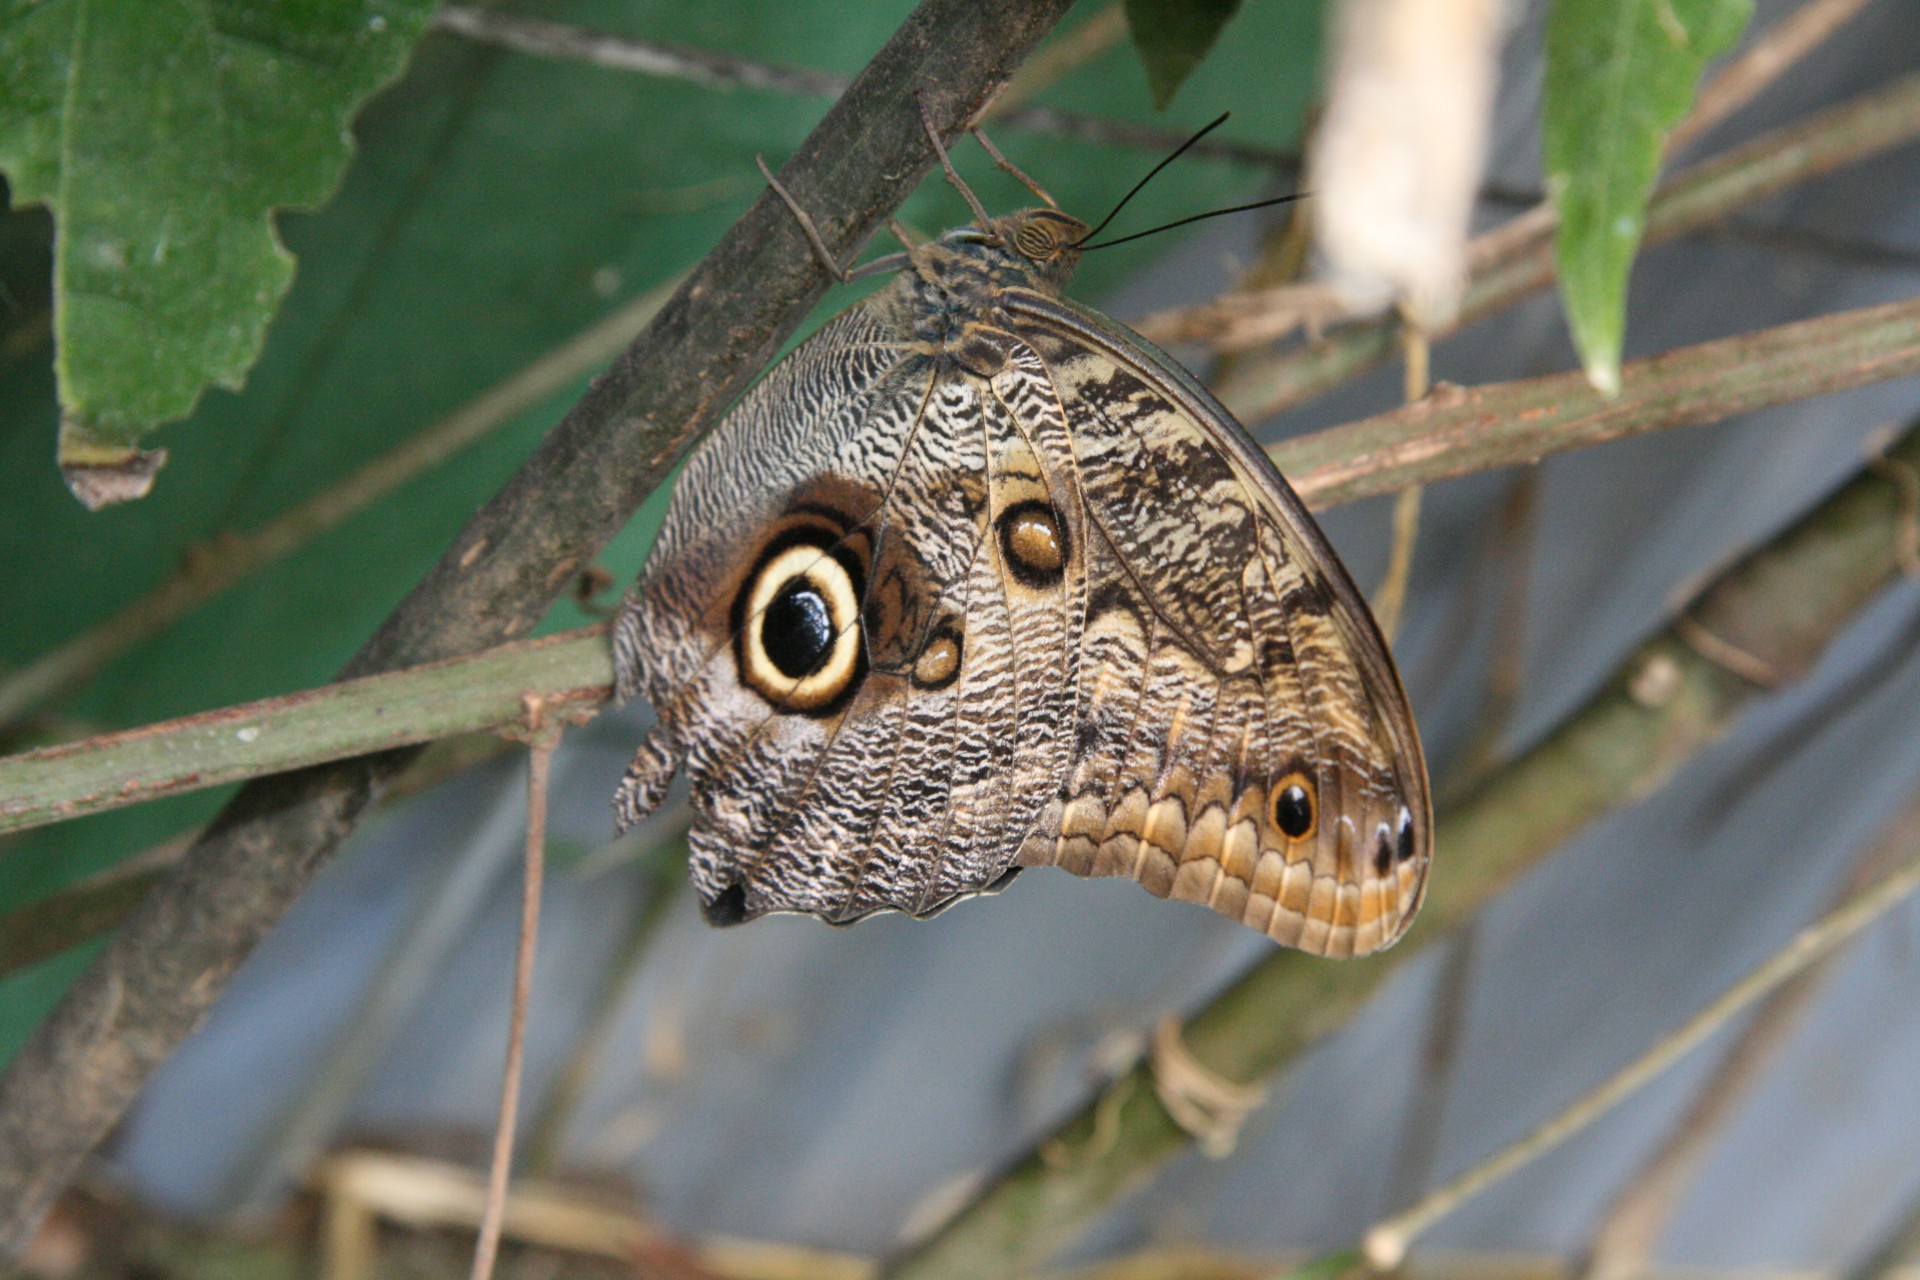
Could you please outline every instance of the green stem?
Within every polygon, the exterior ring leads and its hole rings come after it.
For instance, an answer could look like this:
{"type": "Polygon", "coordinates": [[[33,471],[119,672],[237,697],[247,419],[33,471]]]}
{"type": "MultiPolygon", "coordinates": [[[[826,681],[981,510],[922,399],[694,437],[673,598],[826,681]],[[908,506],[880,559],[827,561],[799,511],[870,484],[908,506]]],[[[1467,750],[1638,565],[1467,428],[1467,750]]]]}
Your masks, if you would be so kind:
{"type": "Polygon", "coordinates": [[[529,700],[539,698],[542,715],[553,717],[593,712],[611,696],[613,677],[604,624],[397,672],[351,680],[0,759],[0,833],[47,824],[171,795],[465,733],[506,729],[527,721],[529,700]]]}

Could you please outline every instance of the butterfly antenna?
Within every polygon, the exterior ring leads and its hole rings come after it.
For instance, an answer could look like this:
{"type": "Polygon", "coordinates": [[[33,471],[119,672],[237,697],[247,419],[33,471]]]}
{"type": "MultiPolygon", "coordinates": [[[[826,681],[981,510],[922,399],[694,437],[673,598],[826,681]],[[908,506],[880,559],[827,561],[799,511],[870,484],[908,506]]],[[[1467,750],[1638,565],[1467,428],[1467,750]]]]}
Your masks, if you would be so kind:
{"type": "Polygon", "coordinates": [[[1084,240],[1075,246],[1083,252],[1115,246],[1192,223],[1217,217],[1275,206],[1303,199],[1310,193],[1295,193],[1252,203],[1196,214],[1143,231],[1097,244],[1087,244],[1084,240]]]}
{"type": "Polygon", "coordinates": [[[1224,113],[1192,136],[1172,153],[1163,159],[1132,188],[1099,224],[1095,227],[1074,247],[1081,248],[1098,235],[1155,176],[1210,133],[1227,121],[1230,113],[1224,113]]]}
{"type": "Polygon", "coordinates": [[[916,90],[914,97],[926,134],[950,184],[960,193],[972,211],[982,232],[989,233],[992,220],[976,196],[959,175],[941,138],[923,94],[916,90]]]}

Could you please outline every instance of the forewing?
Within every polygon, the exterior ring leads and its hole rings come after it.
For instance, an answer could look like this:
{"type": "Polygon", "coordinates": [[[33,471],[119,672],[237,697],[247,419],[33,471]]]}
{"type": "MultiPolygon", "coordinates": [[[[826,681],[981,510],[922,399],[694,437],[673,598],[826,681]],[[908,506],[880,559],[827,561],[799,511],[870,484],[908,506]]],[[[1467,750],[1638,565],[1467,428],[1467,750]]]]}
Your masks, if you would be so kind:
{"type": "Polygon", "coordinates": [[[1009,303],[1019,331],[1042,355],[1071,425],[1076,474],[1086,507],[1088,595],[1077,714],[1079,754],[1074,768],[1020,854],[1023,864],[1058,864],[1084,875],[1130,875],[1158,895],[1200,901],[1287,944],[1320,954],[1364,954],[1398,939],[1418,906],[1429,860],[1431,817],[1424,763],[1400,681],[1366,606],[1298,500],[1229,414],[1163,353],[1103,317],[1054,299],[1023,293],[1009,303]]]}
{"type": "Polygon", "coordinates": [[[993,377],[939,366],[902,346],[876,316],[857,307],[800,348],[753,393],[691,460],[648,568],[615,629],[622,687],[647,691],[660,721],[616,802],[628,821],[656,802],[682,759],[693,784],[692,875],[713,919],[730,922],[774,911],[805,911],[839,922],[888,908],[923,914],[999,881],[1064,774],[1071,743],[1076,635],[1072,601],[1084,599],[1084,573],[1075,565],[1043,589],[1009,580],[994,522],[1019,503],[1067,501],[1072,463],[1056,400],[1023,383],[1041,366],[1031,352],[993,377]],[[842,558],[859,586],[860,667],[843,696],[803,711],[773,705],[742,669],[742,638],[756,614],[741,611],[757,573],[796,527],[823,555],[842,558]],[[1032,423],[1017,419],[1009,401],[1028,406],[1032,423]]]}

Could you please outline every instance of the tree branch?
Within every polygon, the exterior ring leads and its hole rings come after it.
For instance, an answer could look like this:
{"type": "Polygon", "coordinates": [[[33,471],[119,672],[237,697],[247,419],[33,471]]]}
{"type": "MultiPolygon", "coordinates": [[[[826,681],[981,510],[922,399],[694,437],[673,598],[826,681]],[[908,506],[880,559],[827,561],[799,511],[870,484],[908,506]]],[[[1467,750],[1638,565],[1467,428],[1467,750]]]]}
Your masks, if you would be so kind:
{"type": "MultiPolygon", "coordinates": [[[[1441,861],[1415,934],[1425,941],[1460,923],[1534,861],[1600,815],[1658,787],[1766,689],[1708,656],[1730,649],[1757,660],[1779,681],[1799,677],[1867,602],[1900,574],[1903,550],[1920,516],[1891,470],[1920,468],[1920,426],[1766,546],[1728,568],[1679,609],[1677,621],[1641,646],[1600,691],[1541,742],[1488,779],[1441,819],[1436,839],[1441,861]]],[[[929,1239],[891,1261],[883,1273],[894,1280],[928,1280],[1028,1272],[1191,1141],[1159,1102],[1145,1066],[1126,1073],[1013,1164],[929,1239]]],[[[1292,951],[1274,951],[1213,999],[1185,1027],[1186,1045],[1207,1069],[1231,1081],[1269,1077],[1353,1014],[1391,971],[1420,948],[1404,945],[1384,955],[1335,965],[1292,951]]]]}
{"type": "Polygon", "coordinates": [[[395,672],[351,680],[0,759],[0,832],[19,830],[195,790],[366,754],[372,750],[417,745],[457,734],[498,730],[525,720],[524,696],[536,694],[556,717],[594,711],[612,696],[613,673],[604,624],[395,672]]]}
{"type": "MultiPolygon", "coordinates": [[[[763,193],[619,360],[578,403],[350,663],[345,675],[359,676],[464,654],[527,634],[572,575],[622,526],[698,431],[715,420],[798,324],[829,283],[791,216],[771,193],[763,193]]],[[[0,1260],[18,1255],[47,1207],[160,1062],[197,1026],[233,972],[417,750],[408,748],[305,770],[245,786],[195,847],[146,900],[0,1077],[0,1260]]],[[[973,119],[1067,8],[1069,0],[924,0],[780,171],[783,183],[806,205],[830,248],[843,255],[856,250],[921,179],[933,160],[913,102],[916,90],[948,133],[973,119]]]]}

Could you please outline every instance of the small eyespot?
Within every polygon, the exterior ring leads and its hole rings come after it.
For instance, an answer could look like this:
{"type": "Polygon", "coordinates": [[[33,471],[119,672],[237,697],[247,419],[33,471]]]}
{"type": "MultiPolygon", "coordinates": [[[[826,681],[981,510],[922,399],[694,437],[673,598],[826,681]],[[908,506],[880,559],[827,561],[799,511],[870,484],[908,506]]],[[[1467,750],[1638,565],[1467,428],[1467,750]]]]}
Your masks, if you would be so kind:
{"type": "Polygon", "coordinates": [[[1377,844],[1373,861],[1373,865],[1376,876],[1385,877],[1390,873],[1394,864],[1395,846],[1389,827],[1383,822],[1377,829],[1377,844]]]}
{"type": "Polygon", "coordinates": [[[1400,813],[1400,819],[1396,855],[1399,862],[1405,862],[1413,858],[1415,851],[1415,839],[1414,820],[1409,810],[1403,807],[1400,813]]]}
{"type": "Polygon", "coordinates": [[[860,587],[856,580],[857,562],[839,557],[833,544],[804,540],[775,545],[748,579],[737,604],[737,661],[743,682],[782,710],[816,713],[830,712],[857,682],[865,667],[859,615],[860,587]]]}
{"type": "Polygon", "coordinates": [[[1307,839],[1316,829],[1317,819],[1312,782],[1303,773],[1293,772],[1281,779],[1272,790],[1272,819],[1276,828],[1290,840],[1299,841],[1307,839]]]}
{"type": "Polygon", "coordinates": [[[1066,535],[1056,510],[1047,502],[1031,501],[1015,505],[1002,514],[999,523],[1000,538],[1004,560],[1013,575],[1028,586],[1039,588],[1052,586],[1062,577],[1069,553],[1066,535]]]}
{"type": "Polygon", "coordinates": [[[949,627],[935,633],[921,650],[914,664],[912,675],[914,686],[924,690],[937,690],[949,686],[959,673],[962,654],[961,634],[949,627]]]}

